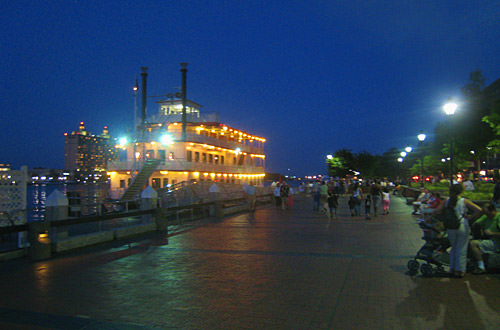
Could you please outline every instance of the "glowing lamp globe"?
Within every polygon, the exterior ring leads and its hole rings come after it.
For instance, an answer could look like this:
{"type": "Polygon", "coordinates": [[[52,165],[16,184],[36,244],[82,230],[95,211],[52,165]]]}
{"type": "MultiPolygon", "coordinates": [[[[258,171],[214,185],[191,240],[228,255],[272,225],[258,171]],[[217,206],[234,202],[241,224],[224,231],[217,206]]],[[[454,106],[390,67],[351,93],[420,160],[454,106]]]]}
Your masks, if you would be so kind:
{"type": "Polygon", "coordinates": [[[455,102],[447,102],[443,107],[443,109],[447,116],[448,115],[454,115],[458,106],[455,102]]]}
{"type": "Polygon", "coordinates": [[[168,145],[172,143],[173,143],[171,136],[167,134],[163,135],[160,139],[160,142],[164,145],[168,145]]]}

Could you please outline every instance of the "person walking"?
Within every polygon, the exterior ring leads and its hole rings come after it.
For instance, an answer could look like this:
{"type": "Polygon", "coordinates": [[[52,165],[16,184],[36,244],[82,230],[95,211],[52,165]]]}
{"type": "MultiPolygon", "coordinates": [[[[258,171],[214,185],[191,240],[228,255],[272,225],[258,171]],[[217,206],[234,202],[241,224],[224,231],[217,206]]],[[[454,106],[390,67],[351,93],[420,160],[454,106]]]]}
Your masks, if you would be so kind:
{"type": "Polygon", "coordinates": [[[323,212],[328,215],[328,207],[327,203],[328,191],[328,187],[325,182],[326,181],[322,181],[320,187],[320,211],[323,212]]]}
{"type": "Polygon", "coordinates": [[[450,197],[436,209],[436,213],[446,207],[452,208],[459,220],[459,227],[456,229],[447,229],[448,238],[451,244],[449,272],[452,277],[459,278],[463,278],[465,274],[467,265],[467,254],[469,242],[470,227],[469,226],[469,218],[476,219],[478,214],[482,211],[480,207],[469,200],[462,197],[463,187],[461,184],[453,184],[450,188],[450,197]],[[466,214],[467,208],[475,212],[471,217],[467,217],[466,214]]]}
{"type": "Polygon", "coordinates": [[[390,200],[390,194],[388,189],[386,188],[384,188],[382,192],[382,201],[383,213],[384,215],[388,215],[389,214],[390,200]]]}
{"type": "Polygon", "coordinates": [[[320,203],[320,185],[319,181],[315,181],[313,184],[312,188],[313,202],[313,211],[319,211],[320,203]]]}
{"type": "Polygon", "coordinates": [[[281,200],[280,193],[281,189],[280,188],[280,184],[278,183],[275,187],[273,191],[273,194],[275,199],[275,203],[276,207],[280,207],[281,205],[281,200]]]}
{"type": "Polygon", "coordinates": [[[289,208],[288,202],[289,192],[289,187],[287,183],[285,182],[284,182],[281,187],[280,190],[281,206],[282,210],[285,210],[289,208]]]}
{"type": "Polygon", "coordinates": [[[337,190],[336,187],[330,187],[328,190],[328,196],[327,200],[329,211],[329,220],[336,219],[337,212],[338,202],[337,190]]]}
{"type": "Polygon", "coordinates": [[[354,185],[353,191],[354,207],[354,215],[358,216],[361,215],[361,203],[363,199],[363,194],[358,181],[354,185]]]}
{"type": "Polygon", "coordinates": [[[246,186],[246,192],[248,200],[249,210],[252,212],[254,212],[256,208],[256,190],[255,186],[251,183],[250,185],[246,186]]]}
{"type": "Polygon", "coordinates": [[[369,194],[367,194],[364,202],[365,204],[365,218],[368,220],[370,220],[371,203],[372,203],[371,197],[373,197],[369,194]]]}
{"type": "Polygon", "coordinates": [[[378,203],[380,199],[381,195],[381,187],[377,181],[376,181],[371,185],[370,190],[371,200],[373,208],[373,216],[376,217],[377,217],[378,209],[378,203]]]}

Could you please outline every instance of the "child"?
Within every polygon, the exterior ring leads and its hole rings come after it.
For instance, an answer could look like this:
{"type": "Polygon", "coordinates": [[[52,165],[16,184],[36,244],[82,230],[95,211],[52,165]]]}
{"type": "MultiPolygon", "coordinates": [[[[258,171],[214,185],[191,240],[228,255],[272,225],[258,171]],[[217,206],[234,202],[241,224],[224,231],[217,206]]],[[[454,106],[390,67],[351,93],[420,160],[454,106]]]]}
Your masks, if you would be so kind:
{"type": "Polygon", "coordinates": [[[370,219],[371,201],[371,195],[366,194],[365,205],[365,213],[366,219],[370,219]]]}
{"type": "Polygon", "coordinates": [[[354,212],[355,204],[356,203],[354,197],[352,196],[351,195],[348,201],[348,205],[350,210],[351,216],[354,216],[354,212]]]}
{"type": "Polygon", "coordinates": [[[329,209],[329,216],[330,220],[335,219],[336,217],[336,212],[338,205],[338,197],[334,189],[328,189],[328,194],[327,201],[329,209]]]}
{"type": "Polygon", "coordinates": [[[389,214],[390,198],[390,194],[387,188],[384,188],[383,192],[382,193],[382,198],[383,214],[385,215],[389,214]]]}

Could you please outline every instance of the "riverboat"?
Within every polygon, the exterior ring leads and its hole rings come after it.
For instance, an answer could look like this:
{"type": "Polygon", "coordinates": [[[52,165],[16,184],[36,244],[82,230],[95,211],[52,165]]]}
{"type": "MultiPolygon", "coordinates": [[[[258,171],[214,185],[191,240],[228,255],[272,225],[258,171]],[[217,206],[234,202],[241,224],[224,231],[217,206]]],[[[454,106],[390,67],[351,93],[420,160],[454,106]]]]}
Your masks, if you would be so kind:
{"type": "Polygon", "coordinates": [[[158,101],[158,112],[147,118],[144,111],[134,139],[119,139],[118,160],[108,163],[108,174],[110,178],[111,192],[114,196],[121,196],[122,200],[134,198],[147,184],[156,190],[180,184],[186,184],[207,181],[235,184],[249,184],[258,185],[262,184],[265,176],[265,161],[264,146],[266,139],[237,128],[221,123],[217,113],[204,113],[200,111],[201,105],[184,97],[179,98],[172,97],[158,101]]]}

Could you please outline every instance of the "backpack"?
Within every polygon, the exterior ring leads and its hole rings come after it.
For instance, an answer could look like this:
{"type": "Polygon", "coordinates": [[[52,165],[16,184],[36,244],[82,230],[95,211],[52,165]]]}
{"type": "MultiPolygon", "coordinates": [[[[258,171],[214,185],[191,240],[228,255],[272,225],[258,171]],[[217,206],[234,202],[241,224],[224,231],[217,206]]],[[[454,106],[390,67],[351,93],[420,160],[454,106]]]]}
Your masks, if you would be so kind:
{"type": "Polygon", "coordinates": [[[447,204],[443,210],[442,218],[444,226],[447,229],[458,229],[460,226],[460,222],[461,218],[457,217],[454,207],[448,207],[448,205],[447,204]]]}

